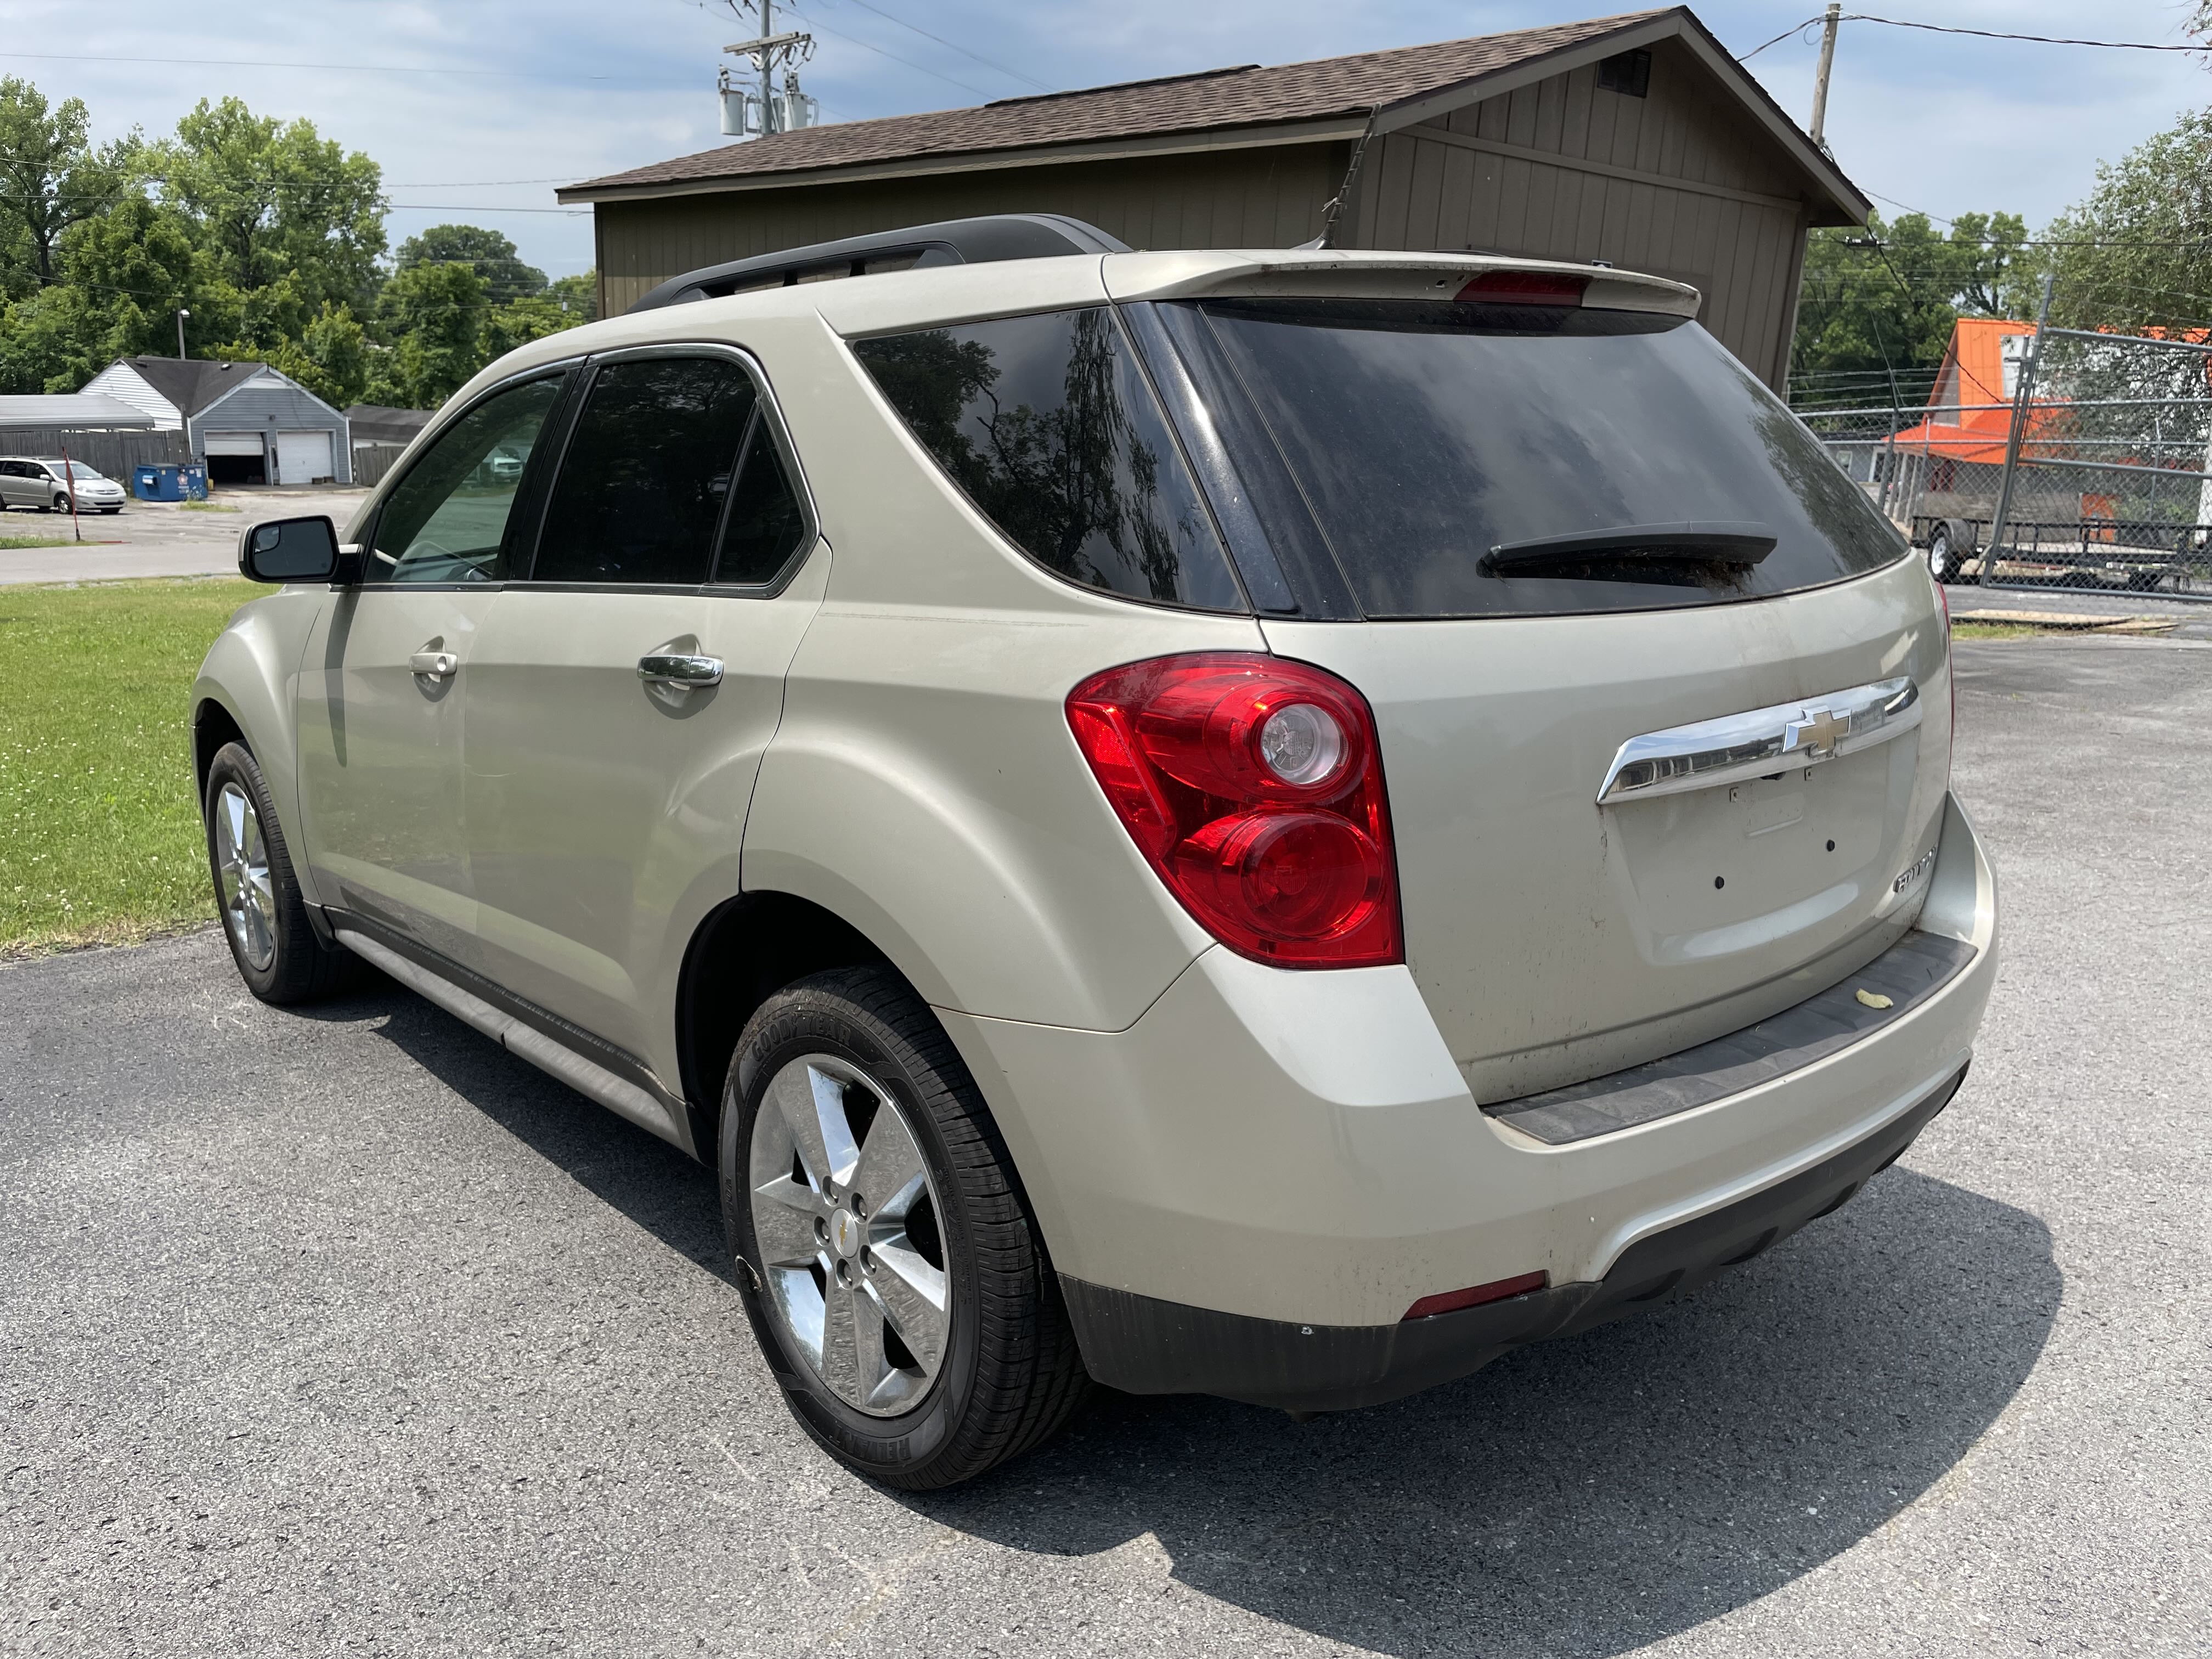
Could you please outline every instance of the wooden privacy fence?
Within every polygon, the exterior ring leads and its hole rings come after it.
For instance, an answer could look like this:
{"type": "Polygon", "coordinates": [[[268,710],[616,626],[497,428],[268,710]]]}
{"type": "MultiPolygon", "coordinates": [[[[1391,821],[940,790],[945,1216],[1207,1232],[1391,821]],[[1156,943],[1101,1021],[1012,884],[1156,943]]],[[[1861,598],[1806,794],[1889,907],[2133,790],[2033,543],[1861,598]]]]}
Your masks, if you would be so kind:
{"type": "Polygon", "coordinates": [[[407,447],[405,443],[356,441],[352,447],[353,483],[357,488],[373,488],[380,483],[407,447]]]}
{"type": "Polygon", "coordinates": [[[40,459],[57,459],[65,448],[70,458],[129,486],[134,468],[140,465],[182,465],[193,459],[182,430],[75,429],[52,427],[0,427],[0,455],[40,459]]]}

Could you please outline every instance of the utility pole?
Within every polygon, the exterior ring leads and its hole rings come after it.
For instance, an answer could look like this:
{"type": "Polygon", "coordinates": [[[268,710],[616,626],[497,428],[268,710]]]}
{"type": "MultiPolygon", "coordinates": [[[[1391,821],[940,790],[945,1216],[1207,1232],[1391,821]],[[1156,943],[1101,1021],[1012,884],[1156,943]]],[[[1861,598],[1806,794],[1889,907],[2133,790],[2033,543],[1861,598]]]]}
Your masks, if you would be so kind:
{"type": "Polygon", "coordinates": [[[1826,151],[1824,132],[1830,80],[1840,17],[1840,0],[1830,0],[1826,9],[1809,131],[1809,135],[1816,148],[1826,151]]]}
{"type": "Polygon", "coordinates": [[[184,323],[191,314],[188,309],[179,307],[176,313],[178,346],[178,357],[181,361],[186,358],[184,323]]]}

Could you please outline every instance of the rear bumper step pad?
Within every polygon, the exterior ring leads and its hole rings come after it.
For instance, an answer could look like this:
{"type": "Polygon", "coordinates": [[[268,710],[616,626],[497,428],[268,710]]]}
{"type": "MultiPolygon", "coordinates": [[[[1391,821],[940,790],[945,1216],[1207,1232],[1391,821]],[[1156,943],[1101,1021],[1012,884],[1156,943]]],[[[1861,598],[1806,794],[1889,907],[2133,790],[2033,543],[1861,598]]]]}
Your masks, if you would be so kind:
{"type": "Polygon", "coordinates": [[[1966,943],[1915,930],[1867,965],[1810,999],[1737,1031],[1668,1056],[1585,1081],[1481,1107],[1486,1113],[1545,1143],[1562,1146],[1701,1107],[1805,1066],[1863,1039],[1929,999],[1959,973],[1978,953],[1966,943]],[[1861,989],[1891,1000],[1889,1007],[1871,1007],[1857,998],[1861,989]]]}

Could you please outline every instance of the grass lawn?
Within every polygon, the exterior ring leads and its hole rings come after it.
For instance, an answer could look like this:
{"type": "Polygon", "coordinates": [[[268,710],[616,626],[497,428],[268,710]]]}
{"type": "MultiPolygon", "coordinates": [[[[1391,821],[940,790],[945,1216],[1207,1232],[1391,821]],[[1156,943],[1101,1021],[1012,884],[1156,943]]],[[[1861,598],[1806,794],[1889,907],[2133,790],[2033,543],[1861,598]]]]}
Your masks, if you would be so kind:
{"type": "Polygon", "coordinates": [[[0,536],[0,550],[36,549],[70,544],[76,538],[70,536],[0,536]]]}
{"type": "Polygon", "coordinates": [[[77,587],[0,586],[0,958],[71,945],[138,939],[211,916],[207,866],[192,790],[186,700],[192,677],[208,647],[240,604],[267,591],[236,579],[131,581],[77,587]]]}

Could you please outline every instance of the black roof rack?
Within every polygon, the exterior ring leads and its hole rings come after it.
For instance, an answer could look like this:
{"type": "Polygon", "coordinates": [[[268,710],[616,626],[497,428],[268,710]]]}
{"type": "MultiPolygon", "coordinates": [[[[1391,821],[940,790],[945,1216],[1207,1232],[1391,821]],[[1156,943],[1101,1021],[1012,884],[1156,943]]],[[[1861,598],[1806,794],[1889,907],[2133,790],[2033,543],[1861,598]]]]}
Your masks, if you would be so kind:
{"type": "Polygon", "coordinates": [[[1107,233],[1073,217],[1051,214],[1007,214],[937,222],[800,247],[692,270],[659,284],[629,308],[634,312],[762,289],[912,268],[1091,253],[1129,252],[1129,246],[1107,233]]]}

